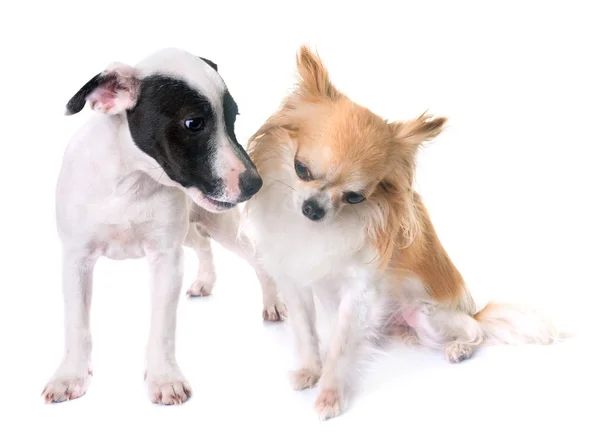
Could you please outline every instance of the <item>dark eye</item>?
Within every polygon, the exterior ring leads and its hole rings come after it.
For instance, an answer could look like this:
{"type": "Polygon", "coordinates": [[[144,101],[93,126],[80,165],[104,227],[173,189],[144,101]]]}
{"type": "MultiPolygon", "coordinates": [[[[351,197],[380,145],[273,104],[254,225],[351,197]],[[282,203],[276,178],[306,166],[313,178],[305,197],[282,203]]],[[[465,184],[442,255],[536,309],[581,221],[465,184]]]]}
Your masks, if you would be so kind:
{"type": "Polygon", "coordinates": [[[196,117],[194,118],[185,120],[185,128],[193,132],[198,132],[204,129],[205,125],[205,118],[203,117],[196,117]]]}
{"type": "Polygon", "coordinates": [[[343,201],[349,204],[356,204],[361,202],[365,200],[365,196],[361,194],[356,192],[345,192],[343,196],[343,201]]]}
{"type": "Polygon", "coordinates": [[[312,178],[310,172],[306,166],[297,160],[295,160],[294,164],[296,173],[300,179],[304,180],[305,181],[310,181],[312,178]]]}

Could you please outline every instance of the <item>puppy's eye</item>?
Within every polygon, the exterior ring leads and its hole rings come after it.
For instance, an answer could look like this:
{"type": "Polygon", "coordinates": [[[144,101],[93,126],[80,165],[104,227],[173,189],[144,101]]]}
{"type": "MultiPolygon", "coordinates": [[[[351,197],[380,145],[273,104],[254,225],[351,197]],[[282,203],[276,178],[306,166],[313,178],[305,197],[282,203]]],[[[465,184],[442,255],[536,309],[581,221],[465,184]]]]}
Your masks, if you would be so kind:
{"type": "Polygon", "coordinates": [[[185,124],[186,129],[187,129],[193,132],[198,132],[203,130],[205,126],[205,118],[203,117],[196,117],[194,118],[185,120],[184,124],[185,124]]]}
{"type": "Polygon", "coordinates": [[[310,181],[312,178],[311,174],[308,168],[303,164],[297,160],[295,160],[294,164],[296,173],[299,178],[305,181],[310,181]]]}
{"type": "Polygon", "coordinates": [[[356,192],[345,192],[343,196],[343,201],[349,204],[357,204],[365,200],[365,196],[361,194],[356,192]]]}

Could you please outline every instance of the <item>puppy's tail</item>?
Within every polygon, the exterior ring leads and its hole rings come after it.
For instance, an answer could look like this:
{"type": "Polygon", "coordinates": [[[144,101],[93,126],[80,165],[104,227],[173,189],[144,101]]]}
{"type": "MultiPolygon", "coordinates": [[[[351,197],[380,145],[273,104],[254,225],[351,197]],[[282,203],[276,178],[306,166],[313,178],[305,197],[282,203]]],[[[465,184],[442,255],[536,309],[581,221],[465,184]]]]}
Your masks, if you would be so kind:
{"type": "Polygon", "coordinates": [[[473,316],[481,326],[485,335],[485,345],[504,344],[536,344],[547,345],[562,341],[573,336],[573,334],[559,329],[556,325],[543,315],[531,309],[511,304],[495,303],[490,303],[473,316]]]}

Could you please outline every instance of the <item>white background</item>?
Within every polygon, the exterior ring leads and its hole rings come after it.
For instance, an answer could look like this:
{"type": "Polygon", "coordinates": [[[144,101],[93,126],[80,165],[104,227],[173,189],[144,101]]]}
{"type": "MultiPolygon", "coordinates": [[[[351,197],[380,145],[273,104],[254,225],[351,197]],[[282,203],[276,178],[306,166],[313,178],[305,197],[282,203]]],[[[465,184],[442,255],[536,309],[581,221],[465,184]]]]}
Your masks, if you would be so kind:
{"type": "MultiPolygon", "coordinates": [[[[1,192],[0,393],[0,434],[41,433],[57,434],[196,433],[287,433],[369,431],[412,434],[431,433],[597,434],[598,389],[599,213],[599,19],[594,2],[430,2],[358,2],[357,6],[323,1],[233,2],[215,0],[189,2],[14,2],[1,5],[1,192]],[[389,119],[409,118],[425,111],[449,117],[449,129],[420,155],[418,184],[443,243],[466,278],[479,305],[496,298],[539,306],[580,333],[575,339],[555,347],[487,348],[463,364],[452,366],[437,352],[393,346],[365,372],[364,389],[344,416],[321,424],[312,409],[316,391],[293,392],[286,381],[295,356],[287,326],[262,323],[260,290],[250,267],[216,246],[218,282],[214,295],[205,300],[180,300],[177,349],[180,365],[194,388],[194,398],[179,408],[150,405],[143,385],[143,361],[149,314],[148,275],[145,261],[100,261],[96,269],[92,316],[94,378],[86,396],[69,403],[45,406],[39,394],[61,358],[63,330],[58,239],[54,227],[54,187],[66,141],[90,112],[64,118],[65,103],[89,79],[112,61],[135,63],[156,49],[175,45],[216,62],[241,110],[236,132],[243,143],[274,109],[293,83],[296,49],[304,42],[318,49],[336,85],[353,99],[389,119]]],[[[194,278],[197,265],[192,251],[186,251],[186,286],[194,278]]]]}

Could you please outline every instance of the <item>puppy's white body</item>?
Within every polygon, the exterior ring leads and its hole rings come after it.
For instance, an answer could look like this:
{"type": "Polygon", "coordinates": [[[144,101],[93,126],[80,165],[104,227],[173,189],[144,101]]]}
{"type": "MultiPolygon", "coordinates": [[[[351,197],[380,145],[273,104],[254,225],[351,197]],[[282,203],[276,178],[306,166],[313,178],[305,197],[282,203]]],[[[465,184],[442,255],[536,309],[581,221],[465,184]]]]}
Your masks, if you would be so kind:
{"type": "MultiPolygon", "coordinates": [[[[102,255],[115,260],[141,257],[158,242],[158,235],[165,232],[164,236],[180,244],[185,236],[189,219],[183,212],[191,203],[186,194],[179,189],[160,184],[146,172],[142,171],[138,159],[140,152],[136,148],[128,134],[126,121],[120,117],[110,117],[94,114],[92,119],[77,133],[65,152],[63,165],[58,179],[56,200],[58,232],[66,248],[83,250],[90,255],[102,255]],[[115,141],[118,136],[126,140],[115,141]]],[[[158,165],[153,171],[158,178],[163,171],[158,165]]]]}
{"type": "MultiPolygon", "coordinates": [[[[63,165],[58,179],[56,199],[57,227],[63,246],[63,281],[66,303],[66,349],[65,358],[47,389],[51,389],[59,396],[67,390],[72,398],[84,393],[91,370],[91,335],[89,329],[89,306],[91,301],[93,265],[100,256],[116,260],[147,257],[152,265],[154,290],[153,294],[152,331],[148,346],[148,379],[152,394],[158,394],[160,389],[171,388],[181,390],[187,387],[174,359],[175,310],[182,282],[183,242],[189,227],[188,209],[190,201],[185,193],[179,189],[159,184],[139,168],[141,150],[137,150],[128,133],[126,121],[123,117],[94,114],[87,124],[76,134],[65,152],[63,165]],[[81,310],[81,298],[87,309],[81,310]]],[[[155,173],[161,175],[157,164],[155,173]]]]}
{"type": "MultiPolygon", "coordinates": [[[[99,91],[98,101],[90,101],[97,112],[76,132],[66,149],[56,188],[56,212],[58,233],[63,247],[63,277],[65,344],[64,358],[43,392],[47,402],[58,402],[79,397],[85,393],[91,373],[91,355],[92,345],[89,321],[94,266],[100,255],[115,260],[147,258],[151,274],[151,319],[147,350],[146,380],[152,401],[165,404],[181,403],[189,397],[191,389],[178,367],[175,357],[176,312],[183,280],[183,245],[189,246],[198,254],[200,266],[197,281],[192,284],[189,294],[209,295],[215,280],[209,236],[255,265],[238,236],[238,209],[222,213],[211,213],[204,208],[215,208],[212,201],[196,187],[184,187],[170,178],[158,162],[134,143],[128,119],[122,108],[131,106],[132,91],[128,94],[118,88],[116,92],[99,91]]],[[[166,50],[148,58],[133,72],[139,81],[145,74],[169,74],[181,80],[186,79],[207,95],[214,106],[219,106],[217,95],[226,88],[210,78],[211,70],[207,65],[202,75],[202,63],[197,58],[178,50],[166,50]],[[165,72],[163,65],[170,65],[165,72]]],[[[213,167],[216,173],[228,172],[220,178],[240,176],[242,160],[235,161],[233,147],[219,145],[213,167]]],[[[271,281],[257,267],[256,272],[262,284],[266,318],[276,320],[286,311],[278,299],[271,281]]],[[[222,200],[234,201],[240,190],[236,180],[224,184],[222,200]]],[[[119,74],[127,79],[130,67],[117,66],[119,74]]],[[[213,140],[226,144],[222,127],[213,140]]]]}

